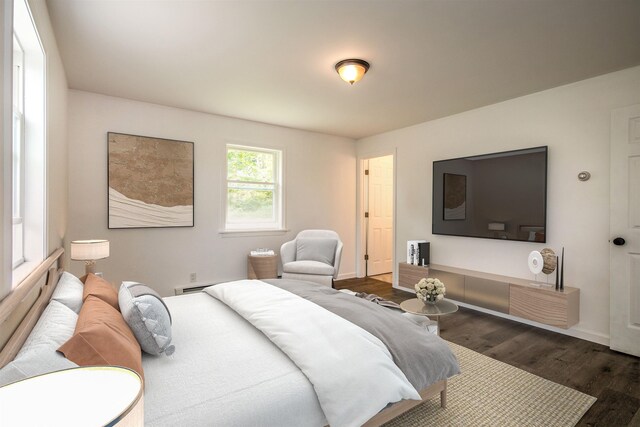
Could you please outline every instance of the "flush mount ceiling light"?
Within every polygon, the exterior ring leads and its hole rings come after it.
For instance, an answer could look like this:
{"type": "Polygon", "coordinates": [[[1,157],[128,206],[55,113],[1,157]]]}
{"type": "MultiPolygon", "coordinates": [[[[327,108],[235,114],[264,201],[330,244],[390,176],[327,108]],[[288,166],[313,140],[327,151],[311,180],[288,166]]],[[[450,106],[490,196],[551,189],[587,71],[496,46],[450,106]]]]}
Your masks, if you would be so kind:
{"type": "Polygon", "coordinates": [[[338,62],[335,66],[336,70],[342,79],[352,85],[362,79],[364,75],[370,67],[369,63],[363,60],[359,59],[346,59],[338,62]]]}

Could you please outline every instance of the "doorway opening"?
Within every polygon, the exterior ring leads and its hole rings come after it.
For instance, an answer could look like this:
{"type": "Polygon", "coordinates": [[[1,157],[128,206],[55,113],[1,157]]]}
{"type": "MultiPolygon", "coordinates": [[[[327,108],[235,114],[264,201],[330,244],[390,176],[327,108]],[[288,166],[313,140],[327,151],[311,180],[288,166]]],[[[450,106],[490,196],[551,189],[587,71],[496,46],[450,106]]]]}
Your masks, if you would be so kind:
{"type": "Polygon", "coordinates": [[[363,219],[362,226],[364,238],[364,264],[365,276],[392,283],[393,268],[394,236],[394,155],[363,159],[363,219]]]}

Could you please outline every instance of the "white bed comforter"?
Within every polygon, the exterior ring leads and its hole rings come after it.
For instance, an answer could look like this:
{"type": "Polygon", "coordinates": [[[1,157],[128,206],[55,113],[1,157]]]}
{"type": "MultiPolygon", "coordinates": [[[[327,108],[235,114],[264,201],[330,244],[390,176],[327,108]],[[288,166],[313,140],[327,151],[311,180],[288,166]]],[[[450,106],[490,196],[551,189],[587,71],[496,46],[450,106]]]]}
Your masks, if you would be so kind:
{"type": "Polygon", "coordinates": [[[145,378],[144,427],[322,427],[328,424],[310,381],[289,358],[261,332],[225,304],[203,292],[163,298],[172,315],[172,341],[177,351],[169,357],[143,354],[143,365],[145,378]]]}
{"type": "Polygon", "coordinates": [[[402,371],[395,365],[388,350],[380,340],[361,328],[315,304],[293,294],[257,280],[243,280],[216,285],[205,289],[205,292],[223,302],[261,331],[294,362],[312,383],[325,416],[332,427],[349,426],[360,426],[390,403],[406,399],[420,400],[419,394],[409,382],[402,371]]]}

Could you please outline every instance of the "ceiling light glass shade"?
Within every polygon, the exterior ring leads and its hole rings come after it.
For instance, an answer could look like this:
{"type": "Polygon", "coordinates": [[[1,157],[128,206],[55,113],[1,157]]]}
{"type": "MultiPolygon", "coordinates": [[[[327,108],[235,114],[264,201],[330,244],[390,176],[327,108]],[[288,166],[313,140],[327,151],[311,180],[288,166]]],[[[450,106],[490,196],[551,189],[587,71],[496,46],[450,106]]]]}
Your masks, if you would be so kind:
{"type": "Polygon", "coordinates": [[[103,259],[109,257],[109,240],[77,240],[71,242],[70,248],[71,250],[71,260],[82,260],[89,261],[103,259]]]}
{"type": "Polygon", "coordinates": [[[351,84],[355,83],[362,79],[364,75],[368,70],[370,66],[368,62],[358,59],[347,59],[339,62],[335,65],[335,69],[343,80],[351,84]]]}

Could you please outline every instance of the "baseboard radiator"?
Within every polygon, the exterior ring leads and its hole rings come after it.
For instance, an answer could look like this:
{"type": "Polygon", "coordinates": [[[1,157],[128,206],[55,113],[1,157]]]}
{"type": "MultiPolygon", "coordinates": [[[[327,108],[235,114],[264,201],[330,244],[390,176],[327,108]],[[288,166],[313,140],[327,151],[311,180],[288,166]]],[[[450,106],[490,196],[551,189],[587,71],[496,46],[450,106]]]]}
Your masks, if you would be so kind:
{"type": "Polygon", "coordinates": [[[204,284],[196,284],[188,286],[183,287],[179,287],[174,289],[175,295],[179,295],[195,293],[202,291],[205,288],[214,285],[214,283],[206,283],[204,284]]]}

